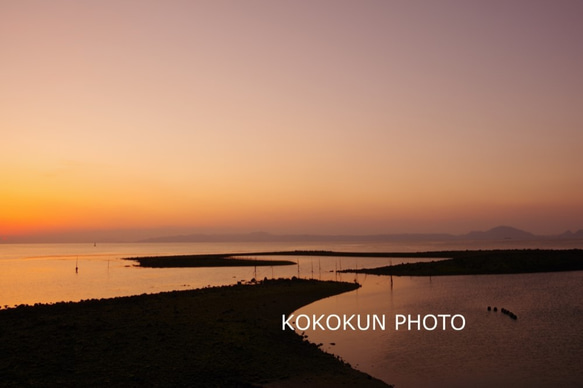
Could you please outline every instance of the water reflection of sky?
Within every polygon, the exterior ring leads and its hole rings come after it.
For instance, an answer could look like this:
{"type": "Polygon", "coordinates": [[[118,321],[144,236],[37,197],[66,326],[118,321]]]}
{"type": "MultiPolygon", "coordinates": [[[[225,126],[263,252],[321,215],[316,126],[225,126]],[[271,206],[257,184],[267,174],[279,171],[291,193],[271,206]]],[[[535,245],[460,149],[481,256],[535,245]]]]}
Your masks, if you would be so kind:
{"type": "Polygon", "coordinates": [[[355,281],[361,278],[365,275],[341,274],[335,271],[345,268],[361,268],[388,265],[396,259],[373,258],[290,256],[258,256],[257,260],[265,259],[288,260],[298,263],[297,265],[281,266],[234,267],[218,268],[135,268],[135,262],[121,259],[122,253],[108,253],[88,254],[80,251],[80,254],[52,255],[36,256],[22,259],[8,258],[0,260],[0,304],[11,306],[21,304],[48,303],[130,295],[234,284],[240,281],[249,281],[254,278],[259,280],[265,278],[296,277],[326,280],[355,281]]]}
{"type": "Polygon", "coordinates": [[[323,350],[340,355],[354,366],[397,386],[406,387],[437,387],[546,386],[581,386],[583,379],[580,361],[583,356],[583,301],[580,297],[583,290],[583,272],[435,277],[393,277],[392,288],[390,277],[374,276],[358,279],[364,286],[357,291],[318,301],[297,311],[296,314],[386,314],[387,331],[305,331],[310,341],[323,344],[323,350]],[[424,331],[395,329],[395,314],[425,315],[430,314],[462,314],[466,319],[466,327],[463,331],[445,330],[424,331]],[[509,309],[520,317],[515,321],[500,312],[487,312],[488,305],[509,309]]]}
{"type": "MultiPolygon", "coordinates": [[[[256,279],[298,276],[326,280],[358,281],[363,287],[355,291],[316,302],[298,311],[313,314],[386,314],[387,331],[346,333],[328,332],[307,333],[311,342],[322,343],[324,350],[338,354],[353,365],[375,376],[401,387],[434,386],[440,387],[484,386],[582,386],[583,372],[579,367],[583,354],[583,301],[580,297],[583,290],[583,272],[540,274],[437,277],[390,277],[348,273],[335,273],[339,269],[372,267],[414,261],[419,259],[289,256],[261,257],[257,259],[279,259],[295,261],[297,265],[268,267],[151,269],[134,267],[131,261],[121,260],[121,257],[198,253],[270,251],[301,249],[333,249],[341,251],[366,251],[367,245],[358,246],[353,244],[332,246],[271,244],[115,244],[94,247],[72,244],[40,244],[27,246],[3,245],[0,258],[0,306],[121,296],[222,285],[256,279]],[[460,332],[444,331],[425,332],[393,330],[395,314],[426,314],[431,313],[464,314],[467,328],[460,332]],[[487,312],[487,305],[509,308],[520,318],[514,321],[500,313],[487,312]]],[[[370,251],[403,251],[394,246],[380,245],[370,251]]],[[[427,246],[418,246],[416,250],[429,250],[427,246]]]]}

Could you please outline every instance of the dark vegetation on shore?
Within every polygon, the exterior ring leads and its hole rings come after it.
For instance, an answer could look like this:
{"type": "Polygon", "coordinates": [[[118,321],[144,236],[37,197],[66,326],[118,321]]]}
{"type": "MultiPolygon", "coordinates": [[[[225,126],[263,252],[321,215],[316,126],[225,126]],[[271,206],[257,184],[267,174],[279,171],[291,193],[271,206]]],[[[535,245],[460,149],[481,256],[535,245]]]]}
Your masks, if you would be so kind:
{"type": "Polygon", "coordinates": [[[122,387],[195,387],[308,386],[358,386],[381,387],[386,384],[352,368],[332,355],[325,353],[294,332],[281,330],[282,316],[318,299],[356,289],[359,285],[348,283],[281,279],[262,282],[256,285],[239,285],[118,298],[46,305],[24,306],[0,311],[0,382],[3,387],[47,386],[122,387]]]}
{"type": "Polygon", "coordinates": [[[526,249],[522,250],[496,250],[452,251],[391,254],[389,257],[447,258],[445,260],[395,265],[368,269],[346,269],[338,272],[351,272],[381,275],[410,276],[472,275],[477,274],[504,274],[565,271],[583,270],[583,250],[578,249],[564,250],[551,250],[526,249]]]}
{"type": "Polygon", "coordinates": [[[157,256],[145,257],[124,258],[127,260],[137,261],[141,267],[160,268],[195,267],[229,267],[252,266],[272,266],[293,265],[297,264],[291,261],[277,260],[259,260],[251,258],[232,258],[236,255],[222,254],[202,254],[200,255],[157,256]]]}

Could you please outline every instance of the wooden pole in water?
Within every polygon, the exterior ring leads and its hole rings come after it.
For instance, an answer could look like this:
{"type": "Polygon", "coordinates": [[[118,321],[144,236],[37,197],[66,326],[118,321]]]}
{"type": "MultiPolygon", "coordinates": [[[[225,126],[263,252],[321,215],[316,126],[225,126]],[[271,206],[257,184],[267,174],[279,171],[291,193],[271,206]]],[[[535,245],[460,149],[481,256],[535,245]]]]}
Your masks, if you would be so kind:
{"type": "Polygon", "coordinates": [[[297,276],[299,280],[300,276],[300,272],[299,257],[297,260],[297,264],[298,276],[297,276]]]}

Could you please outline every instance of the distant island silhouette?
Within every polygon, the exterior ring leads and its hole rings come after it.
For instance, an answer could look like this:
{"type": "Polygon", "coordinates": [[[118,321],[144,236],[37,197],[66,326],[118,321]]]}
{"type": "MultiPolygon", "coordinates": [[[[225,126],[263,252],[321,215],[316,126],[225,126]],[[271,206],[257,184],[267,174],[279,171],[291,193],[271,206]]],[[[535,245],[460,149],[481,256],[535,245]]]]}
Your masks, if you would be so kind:
{"type": "Polygon", "coordinates": [[[568,231],[555,235],[538,235],[509,226],[500,226],[484,231],[472,231],[468,233],[459,235],[444,233],[413,233],[391,234],[345,235],[301,234],[273,234],[265,232],[258,232],[235,234],[191,234],[155,237],[141,240],[138,242],[266,242],[340,242],[355,241],[362,242],[373,241],[377,242],[384,241],[479,241],[513,240],[520,241],[560,239],[561,240],[583,239],[583,228],[575,232],[568,231]]]}
{"type": "Polygon", "coordinates": [[[320,234],[310,233],[280,234],[261,231],[246,233],[193,233],[177,234],[167,229],[154,230],[126,229],[98,230],[71,230],[73,231],[11,236],[0,236],[0,244],[19,243],[23,244],[34,243],[89,243],[93,246],[98,246],[102,243],[165,243],[188,242],[221,243],[225,242],[242,243],[280,242],[288,243],[305,242],[321,243],[350,242],[366,243],[371,242],[377,243],[390,242],[457,242],[510,241],[573,241],[578,242],[583,239],[583,228],[574,232],[569,230],[559,234],[539,235],[509,226],[498,226],[485,231],[471,231],[464,234],[440,233],[393,233],[361,234],[320,234]]]}

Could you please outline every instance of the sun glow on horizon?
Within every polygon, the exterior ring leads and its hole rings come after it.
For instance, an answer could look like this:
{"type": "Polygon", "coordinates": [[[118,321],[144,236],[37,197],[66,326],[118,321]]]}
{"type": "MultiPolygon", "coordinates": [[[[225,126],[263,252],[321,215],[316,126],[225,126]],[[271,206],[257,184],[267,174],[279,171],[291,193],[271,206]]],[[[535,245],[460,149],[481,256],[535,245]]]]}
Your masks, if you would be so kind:
{"type": "Polygon", "coordinates": [[[236,2],[167,4],[135,2],[96,4],[33,1],[34,6],[6,2],[0,5],[0,45],[3,49],[0,97],[0,174],[3,183],[0,192],[0,236],[99,230],[152,229],[171,226],[187,230],[226,230],[322,233],[461,232],[507,224],[538,233],[556,233],[583,228],[582,130],[583,51],[578,38],[583,32],[577,16],[583,11],[578,4],[459,4],[448,6],[334,1],[317,3],[264,2],[252,13],[236,2]]]}

